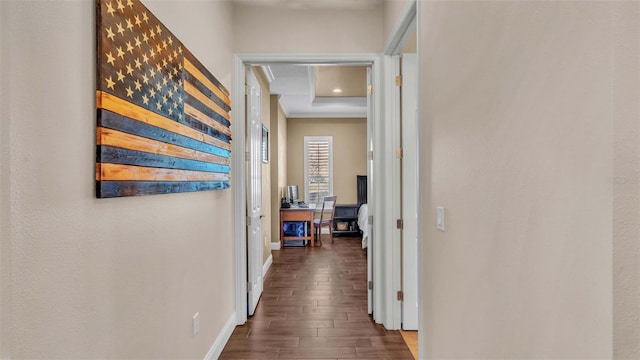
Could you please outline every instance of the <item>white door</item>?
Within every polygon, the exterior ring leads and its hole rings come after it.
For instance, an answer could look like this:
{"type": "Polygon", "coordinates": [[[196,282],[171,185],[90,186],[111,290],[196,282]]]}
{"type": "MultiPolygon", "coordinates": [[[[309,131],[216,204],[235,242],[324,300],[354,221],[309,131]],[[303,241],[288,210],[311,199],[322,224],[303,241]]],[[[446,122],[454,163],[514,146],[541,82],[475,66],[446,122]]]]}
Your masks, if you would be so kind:
{"type": "MultiPolygon", "coordinates": [[[[369,218],[372,218],[374,206],[373,201],[373,158],[372,154],[374,137],[373,136],[373,117],[372,74],[372,68],[368,66],[367,71],[367,152],[368,156],[367,167],[367,205],[369,218]]],[[[367,229],[366,233],[368,234],[367,245],[367,259],[368,299],[368,314],[373,314],[373,268],[373,227],[371,221],[367,221],[367,229]]]]}
{"type": "Polygon", "coordinates": [[[418,181],[418,129],[417,106],[417,54],[403,54],[401,67],[402,77],[401,97],[402,109],[402,128],[401,132],[403,153],[402,160],[402,214],[403,220],[402,245],[402,283],[403,291],[402,314],[402,329],[407,330],[418,330],[418,213],[418,201],[417,197],[418,181]]]}
{"type": "Polygon", "coordinates": [[[253,316],[263,289],[263,256],[262,233],[262,216],[261,149],[262,128],[261,111],[261,88],[253,71],[249,68],[247,72],[247,142],[248,150],[247,165],[248,169],[247,188],[247,267],[248,315],[253,316]]]}

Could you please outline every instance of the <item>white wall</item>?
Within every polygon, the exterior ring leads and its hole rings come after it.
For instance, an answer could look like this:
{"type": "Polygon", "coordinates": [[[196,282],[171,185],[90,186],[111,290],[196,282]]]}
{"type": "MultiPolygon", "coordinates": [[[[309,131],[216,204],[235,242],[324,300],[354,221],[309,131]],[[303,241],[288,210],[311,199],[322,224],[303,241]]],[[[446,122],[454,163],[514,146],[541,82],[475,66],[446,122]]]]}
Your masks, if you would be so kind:
{"type": "MultiPolygon", "coordinates": [[[[631,129],[638,130],[638,3],[574,2],[537,2],[469,1],[465,2],[420,2],[423,165],[422,187],[429,192],[424,200],[423,293],[423,358],[519,358],[562,359],[611,358],[613,352],[612,269],[618,265],[612,258],[613,223],[612,172],[614,168],[613,126],[614,112],[626,120],[632,119],[631,129]],[[435,231],[435,206],[447,207],[446,232],[435,231]],[[618,111],[620,98],[627,99],[630,111],[618,111]],[[620,17],[629,23],[621,27],[620,17]]],[[[628,261],[635,273],[627,278],[634,290],[638,286],[637,247],[632,247],[637,253],[628,261]]],[[[638,139],[615,136],[636,151],[638,139]]],[[[638,170],[637,151],[628,163],[638,170]]],[[[632,304],[625,316],[639,314],[632,304]]],[[[637,245],[637,237],[625,241],[637,245]]],[[[638,183],[633,184],[637,200],[638,183]]]]}
{"type": "MultiPolygon", "coordinates": [[[[234,311],[232,216],[232,192],[228,190],[99,200],[94,197],[95,155],[95,3],[91,1],[2,1],[2,48],[2,171],[0,175],[3,213],[8,209],[11,219],[2,218],[2,273],[3,313],[8,306],[11,316],[1,318],[11,332],[2,346],[9,345],[12,358],[203,358],[234,311]],[[200,334],[194,338],[191,334],[191,316],[200,311],[200,334]],[[9,139],[10,154],[6,154],[5,139],[9,139]],[[9,272],[4,272],[8,257],[10,262],[9,272]],[[4,302],[7,290],[11,301],[4,302]]],[[[229,2],[171,1],[146,1],[152,12],[228,87],[231,77],[231,10],[229,2]]]]}
{"type": "Polygon", "coordinates": [[[233,5],[234,41],[234,52],[241,53],[358,53],[381,52],[383,48],[382,27],[382,3],[372,8],[358,9],[348,9],[288,8],[282,5],[278,7],[258,5],[248,5],[244,3],[237,3],[233,5]]]}

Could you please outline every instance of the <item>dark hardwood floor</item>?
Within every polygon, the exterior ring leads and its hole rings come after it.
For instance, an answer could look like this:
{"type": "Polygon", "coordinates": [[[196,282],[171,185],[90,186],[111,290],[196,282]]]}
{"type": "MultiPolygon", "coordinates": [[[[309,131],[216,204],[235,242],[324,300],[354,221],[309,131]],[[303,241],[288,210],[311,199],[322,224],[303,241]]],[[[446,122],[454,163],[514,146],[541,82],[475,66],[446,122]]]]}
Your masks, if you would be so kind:
{"type": "Polygon", "coordinates": [[[219,359],[391,359],[395,360],[414,359],[398,331],[387,331],[380,325],[375,324],[367,313],[367,273],[366,252],[361,247],[360,239],[336,237],[334,244],[325,234],[322,247],[310,248],[287,247],[273,253],[273,264],[265,279],[263,294],[254,316],[245,324],[236,328],[219,359]]]}

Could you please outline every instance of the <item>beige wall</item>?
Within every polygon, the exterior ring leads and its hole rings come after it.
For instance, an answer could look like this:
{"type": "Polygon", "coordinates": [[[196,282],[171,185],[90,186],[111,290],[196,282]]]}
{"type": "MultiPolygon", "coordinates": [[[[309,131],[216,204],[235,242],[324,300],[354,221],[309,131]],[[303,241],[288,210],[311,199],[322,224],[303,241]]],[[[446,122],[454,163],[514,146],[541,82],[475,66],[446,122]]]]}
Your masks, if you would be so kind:
{"type": "Polygon", "coordinates": [[[390,39],[392,31],[399,21],[404,9],[411,3],[415,2],[417,0],[384,0],[383,5],[383,26],[384,44],[386,45],[390,39]]]}
{"type": "Polygon", "coordinates": [[[346,53],[381,52],[383,48],[381,23],[383,18],[382,4],[366,9],[344,9],[340,10],[320,9],[311,7],[303,8],[289,8],[281,3],[278,7],[262,5],[256,4],[236,3],[233,7],[234,37],[234,52],[241,53],[326,53],[331,52],[346,53]]]}
{"type": "Polygon", "coordinates": [[[287,120],[287,179],[289,183],[299,185],[300,196],[303,197],[304,191],[304,136],[333,136],[333,190],[339,204],[357,204],[357,192],[356,175],[366,175],[367,171],[366,156],[366,119],[300,119],[292,118],[287,120]]]}
{"type": "MultiPolygon", "coordinates": [[[[2,1],[2,64],[2,140],[9,139],[10,154],[2,153],[1,190],[3,215],[8,211],[11,218],[2,217],[2,307],[12,314],[1,319],[11,332],[3,341],[3,358],[10,349],[12,358],[46,359],[55,358],[203,358],[234,311],[232,190],[213,191],[99,200],[94,197],[95,147],[95,3],[91,1],[2,1]],[[191,319],[196,312],[200,312],[200,333],[194,338],[191,333],[191,319]]],[[[224,84],[229,85],[232,71],[231,9],[229,2],[169,1],[146,1],[151,10],[224,84]],[[216,34],[214,41],[203,34],[216,34]]]]}
{"type": "Polygon", "coordinates": [[[422,187],[425,191],[422,301],[424,358],[527,358],[556,359],[612,358],[612,330],[627,328],[635,339],[616,331],[637,349],[630,358],[637,358],[638,280],[637,220],[638,174],[638,3],[574,2],[466,2],[421,2],[421,57],[423,166],[422,187]],[[628,187],[635,202],[622,207],[612,193],[612,173],[628,164],[635,172],[628,187]],[[614,238],[611,231],[627,225],[612,222],[615,213],[632,220],[632,233],[614,238]],[[435,206],[447,207],[447,232],[435,231],[435,206]],[[625,311],[618,320],[613,317],[612,288],[614,284],[625,311]],[[620,264],[612,255],[612,243],[634,251],[620,264]],[[613,141],[621,141],[615,148],[629,155],[626,164],[614,162],[613,141]],[[622,272],[626,276],[627,290],[611,280],[622,272]],[[626,111],[617,111],[623,99],[626,111]],[[622,130],[633,130],[635,135],[627,136],[622,130]]]}
{"type": "Polygon", "coordinates": [[[272,212],[271,229],[272,227],[271,237],[271,241],[279,243],[280,229],[279,217],[280,201],[281,197],[284,192],[287,185],[287,119],[278,101],[279,95],[270,95],[271,107],[270,106],[271,121],[270,143],[271,165],[272,169],[271,176],[271,188],[272,198],[271,202],[272,212]]]}
{"type": "MultiPolygon", "coordinates": [[[[268,163],[262,163],[262,206],[263,212],[262,227],[263,251],[263,259],[266,263],[271,254],[271,246],[270,248],[272,228],[271,229],[272,213],[271,175],[272,161],[268,163]]],[[[261,110],[262,124],[270,130],[270,105],[271,107],[269,84],[265,77],[261,67],[252,67],[255,73],[261,88],[261,110]]],[[[271,137],[271,132],[268,136],[271,137]]]]}
{"type": "Polygon", "coordinates": [[[9,170],[9,110],[8,106],[9,100],[9,96],[8,87],[2,79],[7,79],[9,75],[9,70],[6,62],[9,51],[4,35],[7,32],[3,29],[8,25],[8,18],[4,9],[4,5],[0,2],[0,359],[5,359],[9,358],[9,344],[10,316],[9,312],[10,304],[10,284],[8,275],[10,272],[9,255],[11,250],[10,246],[9,229],[10,225],[9,184],[8,178],[9,170]]]}
{"type": "Polygon", "coordinates": [[[614,5],[612,13],[611,22],[613,35],[610,53],[613,64],[611,68],[612,90],[613,155],[613,331],[613,353],[615,359],[640,359],[640,127],[640,2],[627,2],[614,5]]]}

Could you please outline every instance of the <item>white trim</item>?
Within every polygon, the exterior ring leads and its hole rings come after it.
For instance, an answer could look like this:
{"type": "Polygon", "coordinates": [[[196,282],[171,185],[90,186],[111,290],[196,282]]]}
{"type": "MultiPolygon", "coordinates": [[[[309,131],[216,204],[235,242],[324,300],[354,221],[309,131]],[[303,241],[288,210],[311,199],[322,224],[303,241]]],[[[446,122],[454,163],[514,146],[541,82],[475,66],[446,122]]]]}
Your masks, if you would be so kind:
{"type": "MultiPolygon", "coordinates": [[[[418,307],[418,330],[418,359],[423,359],[426,355],[424,337],[424,329],[426,329],[424,320],[422,288],[423,280],[423,250],[424,232],[422,223],[423,215],[422,205],[418,209],[418,290],[418,296],[419,300],[418,307]]],[[[421,8],[422,6],[419,1],[416,6],[417,58],[418,56],[417,67],[418,84],[420,85],[421,75],[421,31],[422,25],[421,8]]],[[[422,137],[422,87],[419,85],[417,91],[418,100],[417,113],[417,136],[422,137]]],[[[418,144],[417,159],[418,166],[417,171],[421,180],[423,174],[422,155],[425,148],[419,138],[418,144]]],[[[416,194],[420,204],[429,204],[428,193],[422,189],[420,180],[419,179],[416,194]]],[[[430,154],[424,157],[429,158],[430,154]]]]}
{"type": "Polygon", "coordinates": [[[204,358],[204,360],[213,360],[218,359],[222,352],[226,344],[230,338],[235,328],[237,320],[235,312],[234,314],[233,312],[223,327],[221,331],[211,347],[204,358]]]}
{"type": "Polygon", "coordinates": [[[374,295],[373,313],[375,322],[384,324],[386,329],[395,330],[400,328],[401,318],[401,302],[396,299],[396,292],[401,289],[400,232],[395,225],[397,219],[399,219],[400,203],[399,193],[400,163],[395,154],[399,144],[399,90],[395,83],[395,77],[399,72],[399,61],[398,57],[385,56],[382,61],[383,67],[382,90],[384,90],[385,106],[380,110],[380,104],[375,104],[375,109],[384,114],[385,121],[379,121],[374,124],[374,177],[377,183],[374,187],[376,199],[376,204],[387,204],[383,206],[374,206],[374,225],[372,243],[373,261],[374,295]]]}
{"type": "MultiPolygon", "coordinates": [[[[383,108],[382,61],[382,55],[373,53],[364,53],[360,54],[234,54],[234,78],[232,97],[232,102],[234,106],[232,130],[237,134],[244,134],[246,117],[244,87],[245,65],[262,65],[274,63],[301,64],[340,64],[372,66],[373,78],[373,99],[374,107],[372,119],[374,129],[381,129],[383,119],[382,112],[383,108]]],[[[245,163],[245,140],[243,136],[238,136],[232,143],[232,163],[233,169],[232,184],[234,195],[234,226],[235,274],[236,316],[238,324],[244,324],[247,318],[246,273],[246,224],[245,163]]],[[[382,159],[384,134],[380,132],[375,138],[373,147],[378,155],[374,156],[374,162],[377,167],[374,173],[376,177],[384,174],[382,159]]],[[[371,193],[374,197],[379,198],[390,189],[385,189],[380,181],[380,187],[376,185],[371,193]]],[[[385,288],[375,285],[374,290],[374,298],[380,297],[385,288]]],[[[374,310],[384,318],[384,308],[379,308],[374,302],[374,310]]],[[[374,263],[384,274],[386,263],[374,263]]],[[[385,239],[382,233],[375,234],[377,227],[374,231],[374,239],[385,239]]],[[[382,223],[386,221],[384,217],[378,217],[375,223],[382,223]]]]}
{"type": "Polygon", "coordinates": [[[268,65],[265,65],[261,66],[264,76],[270,85],[275,78],[272,71],[270,66],[268,65]]]}
{"type": "Polygon", "coordinates": [[[341,98],[333,97],[315,97],[312,101],[312,106],[319,107],[325,107],[337,105],[348,106],[354,108],[361,108],[361,111],[366,113],[367,99],[366,97],[339,97],[341,98]]]}
{"type": "Polygon", "coordinates": [[[272,264],[273,260],[273,256],[270,254],[263,266],[263,274],[262,279],[263,277],[263,280],[272,264]]]}
{"type": "Polygon", "coordinates": [[[400,53],[416,28],[417,6],[418,1],[414,0],[405,5],[399,17],[399,19],[395,24],[387,41],[384,48],[384,54],[389,55],[396,55],[400,53]]]}
{"type": "Polygon", "coordinates": [[[272,242],[270,243],[270,247],[272,251],[276,251],[281,249],[280,243],[279,241],[277,242],[272,242]]]}
{"type": "Polygon", "coordinates": [[[312,104],[316,96],[315,93],[315,67],[311,66],[308,66],[307,69],[309,81],[309,90],[310,100],[312,104]]]}
{"type": "MultiPolygon", "coordinates": [[[[235,285],[235,307],[237,324],[244,324],[247,319],[247,261],[246,256],[247,252],[246,233],[246,203],[245,140],[244,136],[236,136],[232,142],[232,184],[234,203],[234,231],[235,285]]],[[[243,61],[237,54],[234,58],[235,74],[233,86],[233,102],[235,110],[233,115],[235,119],[232,123],[232,132],[236,134],[245,134],[245,81],[245,71],[243,61]]]]}
{"type": "Polygon", "coordinates": [[[312,113],[304,112],[294,112],[287,114],[285,114],[287,118],[367,118],[366,110],[362,111],[354,112],[316,112],[312,113]]]}

